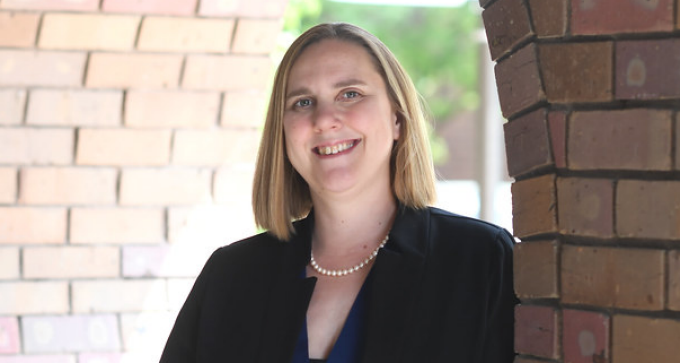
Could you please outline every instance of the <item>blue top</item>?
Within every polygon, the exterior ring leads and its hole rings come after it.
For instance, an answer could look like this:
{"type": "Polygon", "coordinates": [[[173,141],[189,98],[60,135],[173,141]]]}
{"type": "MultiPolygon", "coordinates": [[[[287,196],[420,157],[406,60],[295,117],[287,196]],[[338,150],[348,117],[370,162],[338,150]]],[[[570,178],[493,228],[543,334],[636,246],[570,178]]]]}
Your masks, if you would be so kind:
{"type": "Polygon", "coordinates": [[[366,297],[367,285],[365,281],[357,296],[349,313],[342,330],[335,344],[326,360],[310,360],[309,356],[308,337],[306,319],[297,341],[293,358],[292,363],[306,363],[315,362],[338,363],[355,363],[360,361],[363,345],[365,333],[366,297]]]}

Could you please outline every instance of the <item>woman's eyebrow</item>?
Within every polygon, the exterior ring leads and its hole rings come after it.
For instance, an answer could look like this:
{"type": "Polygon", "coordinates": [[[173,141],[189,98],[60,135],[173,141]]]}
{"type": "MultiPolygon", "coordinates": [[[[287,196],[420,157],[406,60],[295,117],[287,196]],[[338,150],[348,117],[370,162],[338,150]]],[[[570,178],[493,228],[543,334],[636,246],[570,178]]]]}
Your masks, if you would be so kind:
{"type": "Polygon", "coordinates": [[[286,94],[286,98],[287,100],[291,98],[307,94],[311,93],[309,89],[305,87],[302,87],[291,91],[286,94]]]}
{"type": "MultiPolygon", "coordinates": [[[[367,83],[361,80],[352,78],[353,79],[342,80],[337,82],[333,84],[333,88],[337,89],[352,86],[365,86],[367,83]]],[[[299,96],[304,95],[311,93],[311,91],[306,87],[301,87],[291,91],[286,94],[286,99],[288,99],[299,96]]]]}
{"type": "Polygon", "coordinates": [[[350,86],[364,86],[367,84],[363,81],[358,79],[346,79],[348,80],[343,80],[338,82],[334,84],[334,88],[342,88],[350,86]]]}

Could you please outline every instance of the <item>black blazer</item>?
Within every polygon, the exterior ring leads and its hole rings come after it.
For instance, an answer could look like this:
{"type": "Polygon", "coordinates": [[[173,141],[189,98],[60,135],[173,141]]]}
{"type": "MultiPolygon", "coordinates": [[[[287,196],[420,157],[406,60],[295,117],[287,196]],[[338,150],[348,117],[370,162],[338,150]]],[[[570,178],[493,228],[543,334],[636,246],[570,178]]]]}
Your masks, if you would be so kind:
{"type": "MultiPolygon", "coordinates": [[[[513,239],[507,231],[493,225],[433,208],[418,210],[400,208],[386,245],[379,253],[372,270],[367,305],[366,338],[362,363],[405,362],[509,363],[513,362],[513,312],[516,302],[512,282],[512,255],[513,239]]],[[[309,217],[295,224],[296,233],[289,242],[283,242],[266,233],[260,234],[217,250],[207,262],[179,314],[161,358],[162,363],[216,362],[263,363],[290,362],[317,278],[301,278],[301,273],[310,260],[310,244],[313,218],[309,217]]]]}

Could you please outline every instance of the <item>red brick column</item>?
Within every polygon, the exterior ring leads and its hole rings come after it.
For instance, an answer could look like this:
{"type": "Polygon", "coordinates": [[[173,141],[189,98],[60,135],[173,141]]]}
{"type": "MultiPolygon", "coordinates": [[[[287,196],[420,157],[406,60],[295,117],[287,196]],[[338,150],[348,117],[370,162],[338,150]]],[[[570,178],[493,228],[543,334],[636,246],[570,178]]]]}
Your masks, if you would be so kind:
{"type": "Polygon", "coordinates": [[[281,28],[285,0],[0,0],[0,363],[156,362],[177,312],[208,254],[216,247],[255,232],[250,211],[250,185],[266,100],[266,88],[274,70],[270,56],[281,28]]]}
{"type": "Polygon", "coordinates": [[[507,120],[505,135],[509,171],[516,181],[513,186],[514,233],[523,240],[516,248],[515,285],[523,304],[516,309],[516,340],[517,362],[613,363],[678,362],[680,355],[680,147],[680,44],[678,37],[680,4],[675,0],[480,0],[492,58],[497,62],[495,70],[502,111],[507,120]]]}

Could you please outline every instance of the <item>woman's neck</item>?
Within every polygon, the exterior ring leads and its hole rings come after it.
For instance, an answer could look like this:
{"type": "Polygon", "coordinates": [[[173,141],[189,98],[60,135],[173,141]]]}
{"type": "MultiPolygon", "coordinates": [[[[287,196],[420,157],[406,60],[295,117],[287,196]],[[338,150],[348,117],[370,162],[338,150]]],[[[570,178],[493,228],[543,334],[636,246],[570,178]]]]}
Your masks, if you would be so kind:
{"type": "Polygon", "coordinates": [[[366,250],[375,248],[390,230],[397,208],[397,201],[388,188],[386,193],[377,193],[363,197],[344,200],[338,199],[331,200],[313,197],[315,225],[313,236],[313,247],[315,255],[333,255],[337,256],[350,255],[366,250]]]}

